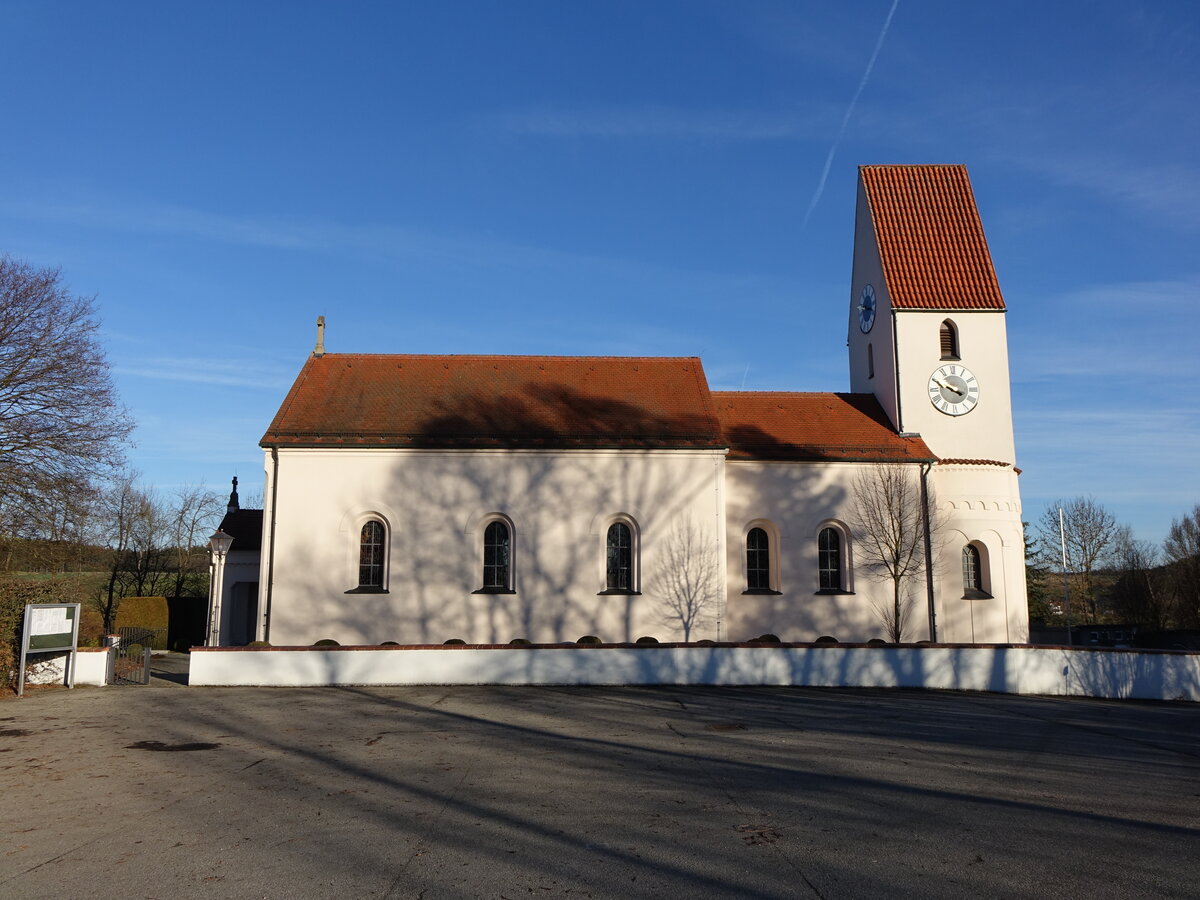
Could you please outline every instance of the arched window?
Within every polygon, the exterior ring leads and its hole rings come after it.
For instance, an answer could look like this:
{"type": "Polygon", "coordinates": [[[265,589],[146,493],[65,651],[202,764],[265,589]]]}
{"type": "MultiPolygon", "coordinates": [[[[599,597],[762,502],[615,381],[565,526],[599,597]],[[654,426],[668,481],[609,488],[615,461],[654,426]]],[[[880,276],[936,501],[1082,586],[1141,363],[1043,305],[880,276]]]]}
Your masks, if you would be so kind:
{"type": "Polygon", "coordinates": [[[980,575],[980,559],[978,549],[972,545],[968,544],[963,549],[962,563],[963,567],[963,580],[965,592],[981,590],[980,575]]]}
{"type": "Polygon", "coordinates": [[[952,321],[948,319],[943,321],[940,327],[940,350],[942,359],[952,359],[956,360],[960,358],[959,351],[958,332],[956,327],[952,321]]]}
{"type": "Polygon", "coordinates": [[[989,598],[992,596],[987,592],[984,577],[984,559],[978,547],[973,544],[968,544],[963,548],[962,559],[964,598],[971,599],[978,599],[989,598]]]}
{"type": "Polygon", "coordinates": [[[484,534],[483,579],[483,591],[508,591],[511,586],[511,533],[507,524],[499,520],[493,520],[486,527],[484,534]]]}
{"type": "Polygon", "coordinates": [[[747,537],[746,549],[747,557],[747,589],[753,591],[770,589],[770,559],[769,538],[767,532],[762,528],[756,527],[749,530],[747,537]]]}
{"type": "Polygon", "coordinates": [[[818,539],[819,563],[819,582],[821,591],[837,592],[843,590],[842,573],[842,541],[838,530],[832,527],[825,527],[819,532],[818,539]]]}
{"type": "Polygon", "coordinates": [[[630,526],[624,522],[617,521],[609,526],[606,538],[606,590],[610,592],[633,592],[633,535],[630,526]]]}
{"type": "Polygon", "coordinates": [[[868,372],[868,379],[874,379],[875,369],[873,353],[873,345],[869,343],[867,350],[868,372]]]}
{"type": "Polygon", "coordinates": [[[384,581],[385,547],[386,530],[382,522],[373,519],[367,521],[362,527],[360,534],[358,585],[360,589],[373,590],[382,590],[384,581]]]}

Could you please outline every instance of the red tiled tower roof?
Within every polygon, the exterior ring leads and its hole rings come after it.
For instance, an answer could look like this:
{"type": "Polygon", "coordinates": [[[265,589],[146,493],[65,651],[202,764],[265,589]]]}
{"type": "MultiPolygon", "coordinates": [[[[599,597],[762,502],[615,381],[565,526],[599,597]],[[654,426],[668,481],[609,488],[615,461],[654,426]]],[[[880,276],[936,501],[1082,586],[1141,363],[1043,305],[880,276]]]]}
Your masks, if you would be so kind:
{"type": "Polygon", "coordinates": [[[860,174],[870,209],[889,296],[894,309],[960,310],[965,309],[1001,310],[1005,308],[965,165],[914,165],[910,166],[861,166],[860,174]]]}
{"type": "Polygon", "coordinates": [[[893,430],[882,408],[873,395],[845,393],[752,392],[715,392],[711,395],[729,447],[728,459],[879,462],[935,460],[935,456],[920,437],[902,437],[893,430]]]}
{"type": "Polygon", "coordinates": [[[308,359],[261,442],[262,446],[337,446],[439,448],[509,447],[534,448],[721,448],[725,445],[699,358],[461,356],[328,354],[308,359]]]}

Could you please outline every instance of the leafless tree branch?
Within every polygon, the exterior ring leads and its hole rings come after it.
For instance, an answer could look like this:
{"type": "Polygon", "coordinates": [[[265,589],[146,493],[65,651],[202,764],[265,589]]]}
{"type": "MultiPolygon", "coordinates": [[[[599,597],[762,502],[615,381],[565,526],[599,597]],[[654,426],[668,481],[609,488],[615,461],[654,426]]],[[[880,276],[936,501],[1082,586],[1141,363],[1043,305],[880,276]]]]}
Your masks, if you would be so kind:
{"type": "Polygon", "coordinates": [[[96,335],[98,328],[92,299],[71,296],[56,269],[39,269],[6,256],[0,258],[0,525],[11,534],[46,536],[37,532],[56,528],[73,515],[60,504],[74,492],[83,490],[121,463],[123,445],[133,425],[118,401],[105,356],[96,335]]]}
{"type": "MultiPolygon", "coordinates": [[[[856,548],[856,560],[869,577],[892,584],[892,603],[878,610],[890,640],[897,643],[905,637],[913,603],[907,583],[924,574],[926,569],[924,546],[925,522],[919,477],[911,466],[877,465],[858,472],[853,481],[850,521],[856,548]]],[[[936,530],[935,504],[930,499],[931,532],[936,530]]]]}

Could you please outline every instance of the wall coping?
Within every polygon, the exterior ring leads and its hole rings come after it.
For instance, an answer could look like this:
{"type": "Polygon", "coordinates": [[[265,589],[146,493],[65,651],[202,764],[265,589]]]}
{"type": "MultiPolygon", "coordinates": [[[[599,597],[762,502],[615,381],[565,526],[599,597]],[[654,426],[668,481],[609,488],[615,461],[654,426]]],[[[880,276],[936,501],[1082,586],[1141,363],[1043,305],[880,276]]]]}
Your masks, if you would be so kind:
{"type": "MultiPolygon", "coordinates": [[[[755,649],[865,649],[875,651],[897,650],[974,649],[1057,650],[1105,654],[1200,655],[1200,651],[1156,648],[1122,648],[1051,644],[929,643],[869,644],[865,642],[747,642],[715,642],[704,644],[693,642],[663,642],[652,644],[623,643],[579,644],[571,642],[517,644],[406,644],[384,645],[308,645],[191,647],[191,653],[292,652],[317,651],[322,652],[443,650],[447,651],[482,650],[525,651],[555,649],[592,651],[610,649],[649,651],[661,649],[714,649],[718,648],[755,649]]],[[[81,651],[102,652],[108,648],[80,648],[81,651]]]]}

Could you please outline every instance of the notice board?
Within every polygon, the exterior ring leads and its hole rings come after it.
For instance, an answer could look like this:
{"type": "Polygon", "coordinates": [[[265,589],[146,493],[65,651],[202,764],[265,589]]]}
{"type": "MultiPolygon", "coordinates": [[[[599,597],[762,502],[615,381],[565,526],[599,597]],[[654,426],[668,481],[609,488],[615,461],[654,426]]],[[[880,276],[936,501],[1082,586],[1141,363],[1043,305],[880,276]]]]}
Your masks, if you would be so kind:
{"type": "Polygon", "coordinates": [[[23,694],[27,654],[34,653],[69,651],[66,674],[67,687],[73,687],[80,611],[80,603],[62,604],[27,604],[25,608],[24,626],[22,632],[21,655],[18,682],[18,695],[23,694]]]}

